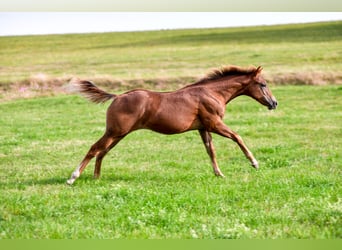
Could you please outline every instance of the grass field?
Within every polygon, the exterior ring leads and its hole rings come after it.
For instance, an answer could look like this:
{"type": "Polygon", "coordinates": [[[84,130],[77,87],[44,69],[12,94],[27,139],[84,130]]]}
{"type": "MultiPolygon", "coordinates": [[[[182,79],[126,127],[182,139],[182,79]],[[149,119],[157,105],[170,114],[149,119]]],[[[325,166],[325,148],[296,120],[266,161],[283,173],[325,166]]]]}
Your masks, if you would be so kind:
{"type": "Polygon", "coordinates": [[[165,31],[44,36],[0,37],[0,211],[0,239],[43,238],[125,238],[193,238],[208,239],[281,238],[342,239],[342,201],[341,192],[342,150],[341,142],[342,134],[342,88],[339,84],[342,78],[342,22],[243,28],[165,31]],[[242,136],[260,164],[259,172],[253,169],[236,144],[225,138],[213,135],[219,166],[227,178],[217,178],[213,175],[209,159],[197,131],[178,135],[166,136],[143,130],[132,133],[117,145],[104,159],[101,180],[92,180],[93,161],[73,186],[67,186],[66,182],[89,148],[104,133],[106,108],[109,104],[95,105],[78,96],[61,94],[59,89],[69,77],[76,76],[98,80],[100,85],[117,93],[132,87],[145,87],[162,90],[174,89],[222,64],[262,65],[279,104],[278,109],[271,112],[248,97],[240,97],[227,106],[225,122],[242,136]],[[306,84],[297,86],[285,83],[306,84]]]}
{"type": "Polygon", "coordinates": [[[90,146],[103,132],[106,107],[93,105],[78,97],[72,96],[51,97],[1,103],[1,177],[0,238],[342,238],[341,222],[342,205],[341,192],[342,148],[340,143],[341,135],[341,100],[342,88],[337,86],[316,87],[310,86],[274,87],[274,93],[278,98],[280,105],[278,110],[271,112],[248,98],[235,99],[228,107],[225,121],[243,137],[260,162],[260,171],[254,170],[234,143],[218,136],[214,137],[219,163],[226,179],[213,177],[209,159],[196,131],[180,135],[166,136],[147,131],[139,131],[131,134],[109,153],[104,162],[102,179],[96,181],[92,179],[93,163],[89,166],[79,180],[71,188],[64,183],[90,146]]]}
{"type": "Polygon", "coordinates": [[[29,85],[34,88],[39,83],[48,89],[44,84],[48,79],[51,84],[76,76],[115,82],[121,90],[141,85],[164,89],[172,89],[177,86],[168,86],[174,82],[183,84],[191,78],[202,76],[210,69],[227,64],[232,64],[244,66],[255,65],[262,65],[269,80],[278,83],[298,83],[303,84],[342,83],[342,21],[336,22],[290,25],[219,29],[174,30],[157,31],[91,34],[36,36],[8,37],[0,37],[0,52],[1,58],[0,67],[0,89],[5,89],[10,84],[17,83],[29,85]],[[162,80],[168,83],[161,86],[162,80]]]}

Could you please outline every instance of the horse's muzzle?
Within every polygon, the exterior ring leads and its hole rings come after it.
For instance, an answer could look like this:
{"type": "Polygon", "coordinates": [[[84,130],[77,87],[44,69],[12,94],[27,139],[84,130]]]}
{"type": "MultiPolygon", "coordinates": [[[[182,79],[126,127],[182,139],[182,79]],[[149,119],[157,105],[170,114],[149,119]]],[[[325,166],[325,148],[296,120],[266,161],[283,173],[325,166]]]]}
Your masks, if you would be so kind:
{"type": "Polygon", "coordinates": [[[274,99],[272,97],[272,101],[271,99],[268,106],[269,111],[270,110],[276,109],[276,108],[278,104],[278,102],[274,99]]]}

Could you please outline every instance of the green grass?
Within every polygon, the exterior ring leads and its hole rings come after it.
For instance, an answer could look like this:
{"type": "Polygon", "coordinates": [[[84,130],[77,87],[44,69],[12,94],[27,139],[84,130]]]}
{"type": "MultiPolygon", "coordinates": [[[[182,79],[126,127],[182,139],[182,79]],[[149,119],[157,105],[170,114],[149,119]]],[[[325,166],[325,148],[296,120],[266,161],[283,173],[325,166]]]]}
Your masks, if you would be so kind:
{"type": "Polygon", "coordinates": [[[342,238],[342,223],[341,172],[342,168],[341,121],[342,88],[338,86],[278,86],[272,88],[279,102],[279,108],[271,112],[248,97],[240,97],[227,106],[225,122],[241,135],[260,163],[260,172],[252,169],[240,150],[232,141],[215,135],[214,141],[220,166],[226,178],[217,178],[213,175],[208,157],[196,131],[179,135],[167,136],[143,130],[132,133],[115,147],[104,160],[101,180],[92,180],[93,160],[72,188],[65,183],[88,149],[104,133],[106,105],[94,105],[77,96],[61,96],[10,101],[0,103],[1,116],[0,151],[0,238],[149,238],[311,238],[342,238]]]}
{"type": "Polygon", "coordinates": [[[172,78],[201,76],[210,69],[221,65],[232,64],[244,66],[255,65],[263,65],[271,80],[277,80],[280,75],[293,74],[324,74],[324,78],[331,77],[341,81],[342,59],[342,21],[322,23],[234,28],[182,30],[91,34],[5,37],[0,37],[0,84],[6,84],[26,80],[41,74],[49,78],[55,78],[75,76],[86,77],[111,77],[118,80],[172,78]]]}
{"type": "Polygon", "coordinates": [[[341,174],[342,169],[341,122],[342,86],[330,84],[340,83],[342,78],[342,21],[322,23],[222,29],[177,30],[143,32],[9,37],[0,37],[0,238],[71,238],[206,238],[283,238],[342,239],[342,219],[341,174]],[[92,180],[93,161],[72,187],[66,185],[66,181],[90,147],[104,133],[106,105],[94,105],[77,96],[61,95],[55,84],[74,76],[92,79],[103,79],[100,85],[113,79],[119,82],[118,87],[107,83],[106,88],[118,93],[132,87],[145,87],[166,90],[174,89],[223,64],[250,65],[263,65],[268,80],[274,83],[329,84],[326,86],[277,86],[272,88],[280,104],[278,109],[271,112],[247,97],[240,97],[227,106],[225,122],[242,136],[260,164],[260,171],[255,171],[238,147],[230,140],[213,135],[219,164],[226,178],[217,178],[213,175],[209,159],[197,131],[179,135],[167,136],[143,130],[132,133],[117,145],[104,159],[101,180],[92,180]],[[46,89],[56,97],[39,97],[46,89]],[[37,98],[14,100],[21,96],[37,98]]]}

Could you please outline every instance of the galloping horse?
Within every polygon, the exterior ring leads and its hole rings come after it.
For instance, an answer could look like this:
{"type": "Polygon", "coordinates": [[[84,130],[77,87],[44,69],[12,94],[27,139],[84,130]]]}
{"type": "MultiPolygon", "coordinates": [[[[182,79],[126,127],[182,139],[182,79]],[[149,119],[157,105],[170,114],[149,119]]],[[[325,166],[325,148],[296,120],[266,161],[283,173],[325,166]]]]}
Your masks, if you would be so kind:
{"type": "Polygon", "coordinates": [[[233,99],[241,95],[246,95],[253,98],[270,109],[276,109],[277,101],[267,86],[265,79],[261,76],[262,67],[251,67],[246,69],[235,66],[227,66],[214,70],[197,82],[172,92],[156,92],[140,89],[129,91],[120,95],[110,94],[100,89],[89,81],[74,79],[69,82],[82,94],[92,102],[101,103],[113,99],[107,111],[105,134],[92,146],[80,164],[72,174],[67,183],[71,185],[78,178],[92,158],[96,157],[94,173],[94,178],[99,178],[101,169],[102,159],[112,148],[130,132],[140,129],[148,129],[165,134],[174,134],[181,133],[191,130],[198,130],[210,158],[215,175],[224,177],[217,163],[211,133],[215,133],[233,140],[237,143],[254,168],[258,169],[258,163],[239,135],[226,126],[222,121],[225,111],[225,106],[233,99]]]}

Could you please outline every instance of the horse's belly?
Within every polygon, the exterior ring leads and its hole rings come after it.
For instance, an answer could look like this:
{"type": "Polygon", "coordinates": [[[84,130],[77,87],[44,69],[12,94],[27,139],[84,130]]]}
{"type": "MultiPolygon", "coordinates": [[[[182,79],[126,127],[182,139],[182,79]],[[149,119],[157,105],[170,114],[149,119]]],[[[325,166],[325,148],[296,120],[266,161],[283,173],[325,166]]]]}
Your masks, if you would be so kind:
{"type": "Polygon", "coordinates": [[[173,134],[182,133],[191,130],[201,129],[203,127],[202,126],[201,122],[197,119],[190,119],[188,118],[186,119],[175,116],[176,117],[168,117],[170,118],[160,117],[158,118],[152,122],[148,124],[147,129],[150,129],[157,132],[165,134],[173,134]]]}
{"type": "Polygon", "coordinates": [[[199,130],[204,128],[204,127],[200,120],[199,119],[195,119],[192,123],[188,130],[199,130]]]}

